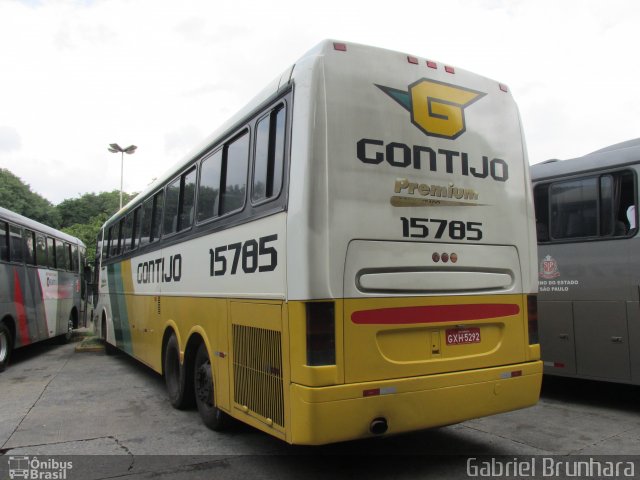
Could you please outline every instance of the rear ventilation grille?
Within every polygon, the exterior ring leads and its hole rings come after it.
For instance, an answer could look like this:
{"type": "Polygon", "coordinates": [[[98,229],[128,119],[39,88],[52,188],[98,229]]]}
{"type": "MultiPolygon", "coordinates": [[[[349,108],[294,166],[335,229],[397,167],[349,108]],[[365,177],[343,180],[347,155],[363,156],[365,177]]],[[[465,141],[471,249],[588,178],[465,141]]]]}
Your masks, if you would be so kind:
{"type": "Polygon", "coordinates": [[[279,426],[284,427],[284,402],[282,372],[281,334],[277,331],[239,325],[233,325],[233,334],[234,396],[235,403],[252,411],[279,426]]]}

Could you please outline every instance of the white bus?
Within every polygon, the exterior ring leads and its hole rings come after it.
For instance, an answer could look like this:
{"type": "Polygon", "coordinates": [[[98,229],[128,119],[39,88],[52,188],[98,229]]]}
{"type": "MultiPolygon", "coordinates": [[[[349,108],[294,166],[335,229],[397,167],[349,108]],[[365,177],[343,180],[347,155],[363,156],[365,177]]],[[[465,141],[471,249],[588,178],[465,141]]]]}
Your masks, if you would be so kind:
{"type": "Polygon", "coordinates": [[[170,402],[179,409],[196,404],[207,427],[222,429],[229,415],[293,444],[319,444],[427,428],[534,405],[538,399],[542,373],[535,323],[536,255],[534,216],[526,152],[518,111],[506,85],[429,59],[350,43],[324,41],[291,66],[231,120],[104,224],[100,238],[100,289],[95,322],[108,347],[122,349],[165,376],[170,402]]]}
{"type": "Polygon", "coordinates": [[[78,328],[83,310],[81,298],[82,268],[85,262],[85,245],[79,239],[13,212],[0,207],[0,371],[4,370],[8,364],[13,349],[58,336],[69,341],[74,329],[78,328]]]}

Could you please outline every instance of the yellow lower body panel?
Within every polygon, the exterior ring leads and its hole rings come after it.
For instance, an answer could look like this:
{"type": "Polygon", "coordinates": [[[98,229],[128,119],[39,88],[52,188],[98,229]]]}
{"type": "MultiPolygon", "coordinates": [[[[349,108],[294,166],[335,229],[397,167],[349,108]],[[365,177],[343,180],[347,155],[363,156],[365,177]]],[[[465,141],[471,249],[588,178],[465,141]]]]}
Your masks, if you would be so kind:
{"type": "Polygon", "coordinates": [[[538,402],[542,378],[542,362],[537,361],[520,364],[476,370],[384,381],[315,388],[291,383],[291,443],[316,445],[376,436],[369,430],[373,419],[385,419],[388,426],[385,435],[395,434],[457,423],[470,419],[510,411],[534,405],[538,402]]]}

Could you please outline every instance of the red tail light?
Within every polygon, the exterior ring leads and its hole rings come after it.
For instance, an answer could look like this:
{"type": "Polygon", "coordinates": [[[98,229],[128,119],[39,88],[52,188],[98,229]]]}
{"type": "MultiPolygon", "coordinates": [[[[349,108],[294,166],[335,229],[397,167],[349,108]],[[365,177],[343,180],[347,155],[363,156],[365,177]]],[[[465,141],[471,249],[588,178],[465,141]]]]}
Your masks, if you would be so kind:
{"type": "Polygon", "coordinates": [[[335,365],[336,361],[335,338],[335,308],[333,302],[311,302],[306,305],[307,357],[307,365],[311,366],[330,365],[335,365]]]}
{"type": "Polygon", "coordinates": [[[537,295],[527,295],[528,319],[528,324],[529,344],[539,344],[538,325],[537,300],[537,295]]]}

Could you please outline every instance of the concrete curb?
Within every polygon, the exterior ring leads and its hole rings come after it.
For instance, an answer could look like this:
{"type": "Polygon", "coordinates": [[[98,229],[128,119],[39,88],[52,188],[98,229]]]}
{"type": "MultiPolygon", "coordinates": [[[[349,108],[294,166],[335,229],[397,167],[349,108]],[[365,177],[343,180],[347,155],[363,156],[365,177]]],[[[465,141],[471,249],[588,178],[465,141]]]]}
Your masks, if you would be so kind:
{"type": "Polygon", "coordinates": [[[104,352],[104,346],[101,340],[97,337],[93,336],[85,339],[78,343],[75,348],[75,352],[104,352]]]}

